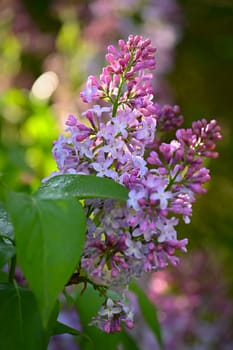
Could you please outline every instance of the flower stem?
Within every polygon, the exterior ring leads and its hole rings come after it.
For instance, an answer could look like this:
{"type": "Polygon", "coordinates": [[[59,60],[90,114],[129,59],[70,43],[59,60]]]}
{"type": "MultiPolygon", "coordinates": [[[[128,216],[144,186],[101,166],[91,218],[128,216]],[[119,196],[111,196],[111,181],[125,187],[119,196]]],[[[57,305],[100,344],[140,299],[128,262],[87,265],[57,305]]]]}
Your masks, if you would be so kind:
{"type": "Polygon", "coordinates": [[[9,277],[8,279],[9,283],[13,283],[15,275],[16,261],[16,255],[14,255],[11,259],[10,266],[9,277]]]}
{"type": "Polygon", "coordinates": [[[115,117],[117,112],[117,109],[119,104],[119,100],[122,88],[125,81],[123,77],[122,78],[119,85],[117,97],[116,98],[113,105],[112,117],[115,117]]]}
{"type": "Polygon", "coordinates": [[[121,93],[123,86],[127,79],[126,80],[125,75],[131,68],[133,63],[134,57],[134,51],[132,51],[131,54],[131,56],[126,68],[125,67],[125,71],[122,73],[121,78],[118,89],[118,92],[115,100],[113,106],[112,117],[115,117],[117,112],[117,109],[119,105],[119,101],[121,93]]]}

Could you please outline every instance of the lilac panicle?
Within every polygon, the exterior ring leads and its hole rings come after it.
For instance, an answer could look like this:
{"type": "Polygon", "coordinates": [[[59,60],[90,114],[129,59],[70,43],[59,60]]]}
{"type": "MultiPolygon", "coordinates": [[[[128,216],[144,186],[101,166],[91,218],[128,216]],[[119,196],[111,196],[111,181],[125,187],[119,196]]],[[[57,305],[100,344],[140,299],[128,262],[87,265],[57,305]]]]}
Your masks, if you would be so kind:
{"type": "MultiPolygon", "coordinates": [[[[122,292],[127,288],[132,277],[140,277],[143,273],[163,269],[169,264],[176,265],[180,262],[175,253],[180,250],[185,253],[188,239],[178,239],[176,227],[181,219],[188,224],[192,215],[192,207],[197,195],[205,192],[204,184],[210,179],[209,170],[203,166],[203,160],[208,157],[216,159],[215,144],[221,137],[220,128],[215,120],[208,122],[204,119],[193,123],[190,129],[180,129],[183,119],[178,106],[161,106],[154,102],[151,71],[155,68],[155,49],[149,39],[130,35],[127,41],[120,40],[117,48],[110,44],[106,58],[108,65],[103,69],[99,78],[90,75],[81,96],[84,102],[93,103],[83,114],[85,122],[79,121],[71,114],[66,122],[68,137],[61,136],[54,144],[53,154],[58,166],[58,174],[70,173],[77,174],[92,174],[97,176],[110,178],[129,188],[129,197],[125,204],[110,200],[85,200],[84,205],[88,218],[87,225],[86,241],[80,264],[82,268],[93,281],[108,288],[122,292]],[[176,135],[171,141],[166,137],[166,133],[174,130],[176,135]]],[[[122,322],[131,329],[134,317],[127,319],[124,305],[107,298],[104,305],[93,323],[106,332],[120,331],[122,322]]]]}
{"type": "Polygon", "coordinates": [[[137,105],[138,109],[141,108],[147,110],[147,106],[154,110],[151,100],[151,95],[153,92],[151,81],[153,77],[144,70],[153,70],[155,67],[155,62],[154,53],[156,50],[151,44],[149,39],[144,40],[141,36],[134,36],[130,35],[127,42],[123,40],[119,40],[119,47],[118,51],[113,45],[108,46],[108,54],[106,55],[106,59],[109,65],[103,68],[102,74],[100,76],[99,81],[93,76],[89,77],[85,88],[80,94],[84,102],[93,102],[98,97],[113,104],[113,115],[115,116],[117,107],[123,103],[127,103],[131,105],[137,105]],[[125,84],[124,90],[122,89],[125,84]]]}

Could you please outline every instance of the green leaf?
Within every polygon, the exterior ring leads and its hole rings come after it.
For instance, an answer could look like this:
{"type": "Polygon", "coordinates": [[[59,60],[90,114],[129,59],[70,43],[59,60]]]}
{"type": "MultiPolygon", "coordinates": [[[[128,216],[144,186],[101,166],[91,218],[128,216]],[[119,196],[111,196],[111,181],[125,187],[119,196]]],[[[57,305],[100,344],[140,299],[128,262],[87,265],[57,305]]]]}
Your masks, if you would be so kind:
{"type": "Polygon", "coordinates": [[[117,346],[115,336],[114,334],[109,335],[104,333],[98,329],[94,326],[90,326],[89,324],[92,320],[93,317],[97,316],[97,313],[101,306],[105,298],[99,296],[99,293],[90,286],[88,286],[84,293],[77,295],[76,301],[77,309],[83,331],[90,337],[91,343],[86,341],[85,339],[81,339],[79,346],[81,350],[96,350],[100,349],[100,343],[101,345],[101,350],[117,350],[117,346]]]}
{"type": "Polygon", "coordinates": [[[7,273],[6,273],[2,271],[0,271],[0,284],[7,283],[9,278],[7,273]]]}
{"type": "Polygon", "coordinates": [[[69,197],[88,198],[112,198],[118,200],[127,200],[128,196],[128,190],[127,188],[108,178],[103,178],[91,175],[65,174],[63,175],[58,175],[53,177],[48,180],[40,187],[35,195],[41,198],[57,199],[69,197]]]}
{"type": "Polygon", "coordinates": [[[82,332],[75,329],[69,326],[58,321],[56,321],[56,323],[53,329],[52,335],[66,334],[70,334],[75,336],[79,336],[82,335],[82,332]]]}
{"type": "Polygon", "coordinates": [[[46,350],[48,345],[49,337],[48,332],[43,329],[37,305],[33,294],[28,290],[12,285],[0,285],[0,325],[1,323],[0,332],[0,349],[30,350],[34,349],[39,350],[46,350]]]}
{"type": "Polygon", "coordinates": [[[79,261],[83,248],[85,236],[85,215],[82,207],[78,201],[74,199],[58,199],[56,200],[33,197],[27,194],[13,192],[8,194],[7,203],[8,209],[15,229],[17,254],[20,266],[32,290],[36,297],[42,317],[43,325],[46,326],[57,297],[59,293],[67,282],[74,271],[79,261]]]}
{"type": "Polygon", "coordinates": [[[2,203],[0,201],[0,236],[2,236],[11,240],[14,240],[14,234],[13,227],[7,212],[2,203]]]}
{"type": "Polygon", "coordinates": [[[15,247],[13,245],[5,243],[6,242],[0,242],[0,268],[2,268],[15,254],[15,247]]]}
{"type": "MultiPolygon", "coordinates": [[[[129,350],[127,349],[134,350],[140,350],[139,346],[138,348],[137,340],[134,339],[131,335],[130,331],[127,331],[123,330],[122,332],[118,334],[118,344],[121,344],[122,346],[122,350],[129,350]]],[[[117,349],[117,350],[119,349],[119,345],[117,349]]]]}
{"type": "Polygon", "coordinates": [[[142,289],[136,281],[132,281],[130,285],[130,290],[134,292],[137,296],[142,315],[147,324],[153,332],[159,344],[161,349],[164,349],[162,334],[159,322],[157,315],[155,306],[148,298],[142,289]]]}

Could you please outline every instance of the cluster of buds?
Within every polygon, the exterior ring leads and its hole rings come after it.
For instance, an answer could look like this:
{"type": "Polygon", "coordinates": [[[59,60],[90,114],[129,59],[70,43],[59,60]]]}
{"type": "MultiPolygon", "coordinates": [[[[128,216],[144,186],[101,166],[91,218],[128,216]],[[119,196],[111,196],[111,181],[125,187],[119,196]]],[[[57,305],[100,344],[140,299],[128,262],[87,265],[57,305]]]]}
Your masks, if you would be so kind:
{"type": "MultiPolygon", "coordinates": [[[[176,227],[180,219],[189,224],[192,213],[192,206],[197,195],[205,192],[204,184],[210,179],[209,170],[202,165],[206,157],[216,158],[215,144],[221,137],[220,128],[215,120],[208,122],[204,119],[193,123],[190,129],[180,129],[183,119],[177,106],[161,106],[153,101],[152,74],[149,72],[155,68],[155,49],[149,39],[130,35],[127,41],[119,40],[119,49],[109,45],[106,57],[108,65],[104,68],[99,78],[90,76],[84,89],[81,93],[82,100],[90,104],[88,109],[83,114],[83,122],[70,115],[66,121],[68,137],[61,136],[54,144],[53,153],[59,170],[52,174],[93,174],[97,176],[110,178],[130,189],[127,202],[123,204],[113,200],[85,200],[84,205],[87,215],[87,224],[86,241],[80,265],[90,279],[109,288],[123,293],[128,286],[132,277],[139,277],[145,272],[156,271],[166,267],[169,263],[176,266],[180,260],[176,255],[177,251],[186,251],[187,239],[178,240],[176,227]]],[[[122,321],[127,327],[132,328],[133,318],[128,305],[124,306],[121,299],[116,300],[106,297],[105,303],[93,323],[106,332],[120,331],[122,321]]]]}

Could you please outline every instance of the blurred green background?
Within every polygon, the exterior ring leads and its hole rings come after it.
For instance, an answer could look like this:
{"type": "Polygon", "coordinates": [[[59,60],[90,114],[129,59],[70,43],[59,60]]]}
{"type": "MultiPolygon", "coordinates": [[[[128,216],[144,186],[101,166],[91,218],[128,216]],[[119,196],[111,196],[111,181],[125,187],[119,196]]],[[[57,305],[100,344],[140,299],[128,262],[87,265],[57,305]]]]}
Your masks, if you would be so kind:
{"type": "Polygon", "coordinates": [[[31,191],[39,185],[42,179],[55,169],[55,163],[51,155],[52,143],[63,129],[66,116],[70,113],[79,114],[86,108],[79,99],[79,92],[89,74],[98,74],[104,61],[105,47],[122,37],[126,38],[131,33],[152,36],[153,42],[162,53],[158,61],[158,75],[155,83],[158,100],[179,104],[187,127],[195,120],[202,118],[217,119],[222,128],[223,138],[217,147],[221,157],[207,165],[211,168],[212,180],[208,186],[208,193],[195,203],[192,224],[180,226],[180,237],[188,236],[190,241],[189,250],[205,250],[222,268],[221,273],[229,284],[229,292],[233,295],[232,255],[233,251],[233,168],[232,155],[233,151],[232,134],[233,127],[232,108],[233,96],[232,92],[233,70],[233,0],[221,0],[139,1],[107,1],[101,0],[90,1],[14,0],[0,2],[0,179],[2,186],[13,189],[31,191]]]}

